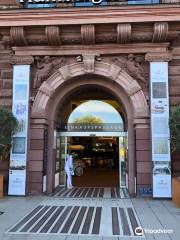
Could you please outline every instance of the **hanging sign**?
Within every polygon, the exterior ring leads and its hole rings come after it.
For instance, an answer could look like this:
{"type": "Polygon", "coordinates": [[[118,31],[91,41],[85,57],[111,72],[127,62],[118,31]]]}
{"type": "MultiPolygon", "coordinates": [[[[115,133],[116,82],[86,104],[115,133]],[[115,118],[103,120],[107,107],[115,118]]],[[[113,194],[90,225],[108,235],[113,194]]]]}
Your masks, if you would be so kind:
{"type": "Polygon", "coordinates": [[[29,85],[30,65],[19,65],[14,67],[13,72],[13,98],[12,111],[14,115],[17,119],[19,123],[18,132],[13,136],[12,141],[12,148],[10,156],[9,181],[8,195],[25,195],[26,175],[27,148],[27,142],[29,110],[29,85]]]}
{"type": "Polygon", "coordinates": [[[153,174],[153,197],[171,197],[171,173],[170,160],[171,162],[170,153],[170,142],[169,137],[170,139],[169,122],[169,102],[168,79],[168,62],[152,62],[150,66],[151,74],[151,125],[152,147],[153,174]]]}

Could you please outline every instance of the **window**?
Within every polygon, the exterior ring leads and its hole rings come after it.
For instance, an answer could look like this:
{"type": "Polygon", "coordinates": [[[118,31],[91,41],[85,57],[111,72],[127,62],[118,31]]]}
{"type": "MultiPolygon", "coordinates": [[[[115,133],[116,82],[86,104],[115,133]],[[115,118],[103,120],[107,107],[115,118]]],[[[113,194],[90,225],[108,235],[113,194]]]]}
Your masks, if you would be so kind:
{"type": "Polygon", "coordinates": [[[28,8],[52,8],[56,6],[54,3],[47,3],[43,4],[35,3],[25,3],[25,7],[28,8]]]}
{"type": "Polygon", "coordinates": [[[75,2],[74,6],[77,7],[84,7],[88,6],[86,7],[95,6],[103,6],[108,5],[106,0],[102,0],[102,2],[98,4],[95,4],[91,1],[93,0],[75,0],[75,2]]]}
{"type": "Polygon", "coordinates": [[[143,4],[141,5],[148,4],[158,4],[159,2],[159,0],[128,0],[128,4],[137,5],[135,4],[139,5],[143,4]]]}

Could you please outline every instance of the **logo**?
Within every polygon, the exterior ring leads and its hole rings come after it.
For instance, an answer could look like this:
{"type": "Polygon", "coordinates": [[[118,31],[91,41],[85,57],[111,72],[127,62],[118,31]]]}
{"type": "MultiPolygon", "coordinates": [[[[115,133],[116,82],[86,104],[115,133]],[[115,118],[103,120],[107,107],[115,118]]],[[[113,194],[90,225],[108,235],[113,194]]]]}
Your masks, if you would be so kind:
{"type": "Polygon", "coordinates": [[[142,236],[144,232],[142,228],[143,227],[137,227],[135,230],[135,234],[138,236],[142,236]]]}

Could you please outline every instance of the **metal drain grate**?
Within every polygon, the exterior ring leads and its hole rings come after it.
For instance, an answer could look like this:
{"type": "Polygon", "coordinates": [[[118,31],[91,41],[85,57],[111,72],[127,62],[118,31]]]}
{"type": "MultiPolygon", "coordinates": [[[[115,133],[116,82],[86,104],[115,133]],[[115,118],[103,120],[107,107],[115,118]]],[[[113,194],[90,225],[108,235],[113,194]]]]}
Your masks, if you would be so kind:
{"type": "Polygon", "coordinates": [[[63,198],[129,198],[129,195],[126,188],[116,188],[114,187],[110,188],[106,188],[88,187],[76,187],[72,189],[67,189],[63,187],[58,187],[55,192],[52,196],[63,198]]]}
{"type": "Polygon", "coordinates": [[[40,234],[61,234],[66,235],[72,234],[85,235],[114,236],[116,235],[121,236],[136,236],[134,231],[136,227],[140,227],[139,223],[133,208],[129,207],[128,208],[116,207],[108,207],[110,208],[99,206],[94,207],[92,206],[66,206],[44,205],[39,205],[27,215],[8,231],[8,233],[24,233],[29,234],[33,233],[40,234]]]}

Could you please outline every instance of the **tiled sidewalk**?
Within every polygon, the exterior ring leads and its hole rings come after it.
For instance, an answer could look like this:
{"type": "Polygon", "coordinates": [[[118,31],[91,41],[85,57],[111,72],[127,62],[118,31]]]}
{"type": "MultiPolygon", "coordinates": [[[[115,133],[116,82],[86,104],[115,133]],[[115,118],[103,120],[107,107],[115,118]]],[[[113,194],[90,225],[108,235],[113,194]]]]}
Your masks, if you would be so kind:
{"type": "MultiPolygon", "coordinates": [[[[175,240],[180,240],[180,209],[174,207],[174,206],[170,200],[164,200],[140,199],[136,198],[130,199],[69,199],[59,199],[51,197],[39,197],[7,197],[0,201],[0,212],[5,212],[0,217],[0,240],[27,240],[31,239],[52,240],[87,240],[91,239],[104,240],[126,240],[135,239],[133,240],[152,239],[164,240],[168,239],[175,240]],[[174,233],[167,234],[163,233],[159,234],[152,233],[145,234],[145,238],[134,236],[133,232],[133,223],[131,218],[134,214],[139,225],[141,224],[142,228],[148,231],[162,229],[168,229],[174,233]],[[16,228],[16,231],[9,233],[8,230],[13,229],[16,225],[19,222],[37,206],[42,206],[42,208],[49,206],[42,216],[39,213],[39,217],[35,221],[31,218],[26,221],[16,228]],[[59,225],[59,228],[55,225],[58,220],[51,224],[51,219],[62,205],[64,213],[70,205],[71,209],[67,214],[64,214],[64,220],[62,225],[59,225]],[[82,234],[84,221],[89,221],[89,231],[87,235],[82,234]],[[44,228],[48,233],[43,234],[39,232],[44,228]],[[92,212],[91,219],[88,219],[88,211],[92,212]],[[56,233],[49,233],[54,228],[58,229],[56,233]],[[77,227],[80,218],[82,222],[82,226],[77,227]],[[28,231],[21,231],[24,227],[28,231]],[[80,214],[84,211],[84,217],[80,214]],[[128,236],[128,230],[132,233],[128,236]],[[95,220],[97,223],[97,227],[95,227],[95,220]],[[28,225],[29,221],[33,226],[28,225]],[[76,234],[71,233],[76,230],[76,234]],[[101,215],[101,221],[98,220],[101,215]],[[48,226],[48,221],[51,225],[48,226]],[[124,230],[124,225],[127,228],[124,230]],[[91,234],[95,231],[94,235],[91,234]]],[[[59,215],[60,218],[63,218],[59,215]]]]}

